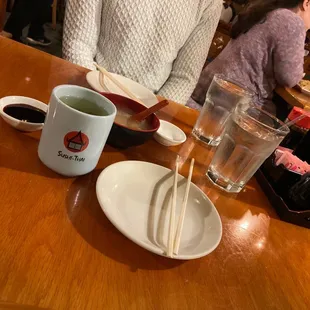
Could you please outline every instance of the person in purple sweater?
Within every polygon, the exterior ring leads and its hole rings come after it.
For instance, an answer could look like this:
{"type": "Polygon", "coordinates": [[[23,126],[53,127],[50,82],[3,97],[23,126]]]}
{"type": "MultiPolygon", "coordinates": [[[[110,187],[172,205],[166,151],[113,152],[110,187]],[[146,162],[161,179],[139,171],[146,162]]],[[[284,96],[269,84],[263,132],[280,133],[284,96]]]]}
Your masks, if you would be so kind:
{"type": "Polygon", "coordinates": [[[204,69],[192,96],[193,100],[188,101],[188,105],[194,108],[201,108],[205,101],[206,93],[214,75],[218,73],[239,83],[254,93],[253,102],[274,113],[275,108],[272,102],[272,94],[276,86],[294,87],[304,76],[303,63],[306,32],[310,27],[310,0],[257,0],[252,2],[244,12],[240,14],[237,22],[233,25],[231,34],[232,39],[218,57],[204,69]]]}

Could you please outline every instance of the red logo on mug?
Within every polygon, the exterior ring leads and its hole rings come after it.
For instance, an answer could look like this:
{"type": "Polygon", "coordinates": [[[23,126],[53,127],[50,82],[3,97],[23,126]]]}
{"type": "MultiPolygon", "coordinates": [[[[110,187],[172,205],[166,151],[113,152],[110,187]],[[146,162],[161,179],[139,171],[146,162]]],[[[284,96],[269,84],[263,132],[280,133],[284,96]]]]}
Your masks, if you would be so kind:
{"type": "Polygon", "coordinates": [[[89,139],[88,138],[85,134],[80,131],[79,132],[75,131],[74,131],[67,133],[64,138],[64,144],[67,149],[72,152],[76,152],[75,153],[84,151],[87,147],[89,143],[89,139]]]}

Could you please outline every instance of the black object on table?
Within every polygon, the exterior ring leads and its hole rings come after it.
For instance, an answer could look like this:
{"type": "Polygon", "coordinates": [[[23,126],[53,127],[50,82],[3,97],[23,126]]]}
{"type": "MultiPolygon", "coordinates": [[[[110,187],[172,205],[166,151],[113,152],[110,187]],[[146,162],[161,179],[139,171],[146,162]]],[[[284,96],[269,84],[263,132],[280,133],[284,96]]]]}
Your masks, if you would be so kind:
{"type": "Polygon", "coordinates": [[[310,117],[306,114],[310,113],[306,111],[305,110],[298,107],[293,107],[293,108],[289,114],[285,122],[288,122],[293,120],[301,116],[304,116],[304,118],[298,121],[290,127],[290,131],[286,137],[283,140],[280,145],[295,151],[298,146],[308,133],[310,133],[310,117]]]}
{"type": "Polygon", "coordinates": [[[301,180],[294,185],[289,192],[289,198],[292,202],[293,204],[297,205],[299,209],[303,208],[305,210],[310,209],[310,172],[302,176],[301,180]]]}
{"type": "Polygon", "coordinates": [[[308,132],[301,141],[294,152],[295,155],[302,160],[308,162],[306,163],[310,164],[310,131],[308,131],[308,132]]]}
{"type": "Polygon", "coordinates": [[[283,165],[275,166],[274,161],[275,156],[271,155],[264,163],[255,175],[258,182],[276,211],[281,220],[305,227],[310,228],[310,205],[309,201],[310,197],[310,178],[309,173],[302,177],[300,174],[287,170],[283,165]]]}

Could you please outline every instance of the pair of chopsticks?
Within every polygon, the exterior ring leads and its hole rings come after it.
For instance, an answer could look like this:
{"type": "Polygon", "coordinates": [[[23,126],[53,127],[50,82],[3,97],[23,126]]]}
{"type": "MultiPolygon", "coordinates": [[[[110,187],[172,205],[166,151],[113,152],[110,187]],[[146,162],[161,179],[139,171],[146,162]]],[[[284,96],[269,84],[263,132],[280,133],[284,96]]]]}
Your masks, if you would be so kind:
{"type": "Polygon", "coordinates": [[[113,75],[104,68],[100,66],[96,63],[94,63],[95,67],[98,69],[101,74],[99,76],[99,81],[102,87],[104,87],[103,76],[105,76],[111,80],[112,82],[132,99],[138,102],[143,105],[145,104],[139,99],[124,85],[116,79],[113,76],[113,75]]]}
{"type": "Polygon", "coordinates": [[[176,164],[174,178],[171,209],[170,216],[169,228],[168,241],[167,254],[169,257],[173,257],[173,254],[179,255],[178,254],[180,243],[181,236],[183,228],[184,221],[189,193],[192,175],[194,167],[194,162],[196,161],[192,158],[189,171],[185,192],[183,198],[180,217],[179,218],[177,229],[174,236],[175,228],[175,213],[176,209],[177,187],[178,178],[179,162],[179,154],[176,160],[176,164]]]}

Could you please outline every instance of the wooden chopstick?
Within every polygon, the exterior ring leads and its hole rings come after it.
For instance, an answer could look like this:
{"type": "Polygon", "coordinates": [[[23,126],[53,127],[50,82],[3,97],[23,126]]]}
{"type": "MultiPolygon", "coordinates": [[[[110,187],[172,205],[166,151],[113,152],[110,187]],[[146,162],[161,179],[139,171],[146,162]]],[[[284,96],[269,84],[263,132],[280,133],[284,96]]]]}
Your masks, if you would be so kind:
{"type": "Polygon", "coordinates": [[[168,248],[167,255],[172,258],[173,256],[173,246],[174,240],[175,220],[175,211],[176,207],[177,189],[178,176],[179,162],[179,156],[178,154],[176,161],[175,171],[174,178],[171,207],[170,218],[169,227],[168,244],[168,248]]]}
{"type": "Polygon", "coordinates": [[[107,77],[118,87],[132,99],[138,102],[143,105],[145,104],[139,99],[126,87],[116,79],[104,68],[100,66],[96,63],[94,63],[95,67],[104,75],[107,77]]]}
{"type": "Polygon", "coordinates": [[[186,210],[188,199],[191,181],[193,172],[195,159],[193,158],[192,158],[190,166],[189,173],[188,177],[185,191],[182,204],[181,212],[178,223],[176,234],[174,242],[174,254],[178,254],[180,243],[181,236],[183,228],[184,221],[186,210]]]}
{"type": "Polygon", "coordinates": [[[99,82],[101,86],[103,89],[103,91],[105,91],[104,78],[104,74],[103,73],[99,71],[99,82]]]}

